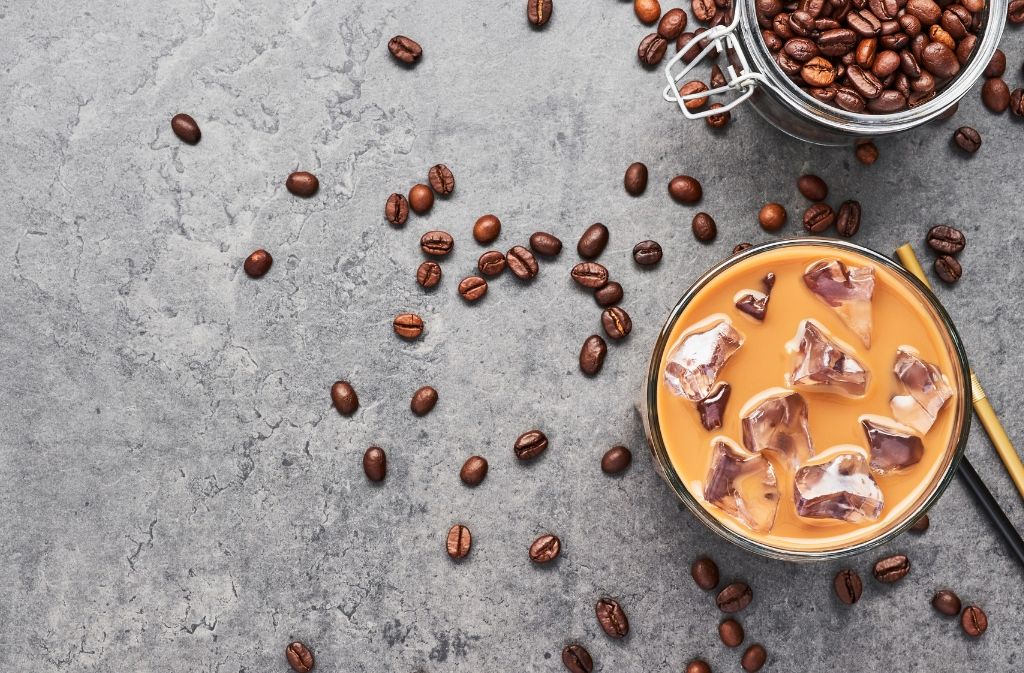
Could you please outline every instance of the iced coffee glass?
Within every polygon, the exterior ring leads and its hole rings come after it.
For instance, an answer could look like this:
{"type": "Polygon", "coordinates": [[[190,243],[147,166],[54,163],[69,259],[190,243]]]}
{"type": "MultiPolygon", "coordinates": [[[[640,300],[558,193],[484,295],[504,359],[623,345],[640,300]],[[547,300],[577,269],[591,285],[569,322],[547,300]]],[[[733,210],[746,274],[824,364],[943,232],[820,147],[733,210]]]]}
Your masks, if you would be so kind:
{"type": "Polygon", "coordinates": [[[802,238],[756,246],[723,262],[703,275],[674,307],[656,343],[648,373],[643,408],[646,430],[659,472],[688,508],[712,530],[742,547],[770,557],[794,560],[830,559],[866,551],[895,537],[931,506],[950,481],[963,451],[968,433],[970,388],[966,355],[951,320],[928,289],[890,259],[855,244],[824,239],[802,238]]]}

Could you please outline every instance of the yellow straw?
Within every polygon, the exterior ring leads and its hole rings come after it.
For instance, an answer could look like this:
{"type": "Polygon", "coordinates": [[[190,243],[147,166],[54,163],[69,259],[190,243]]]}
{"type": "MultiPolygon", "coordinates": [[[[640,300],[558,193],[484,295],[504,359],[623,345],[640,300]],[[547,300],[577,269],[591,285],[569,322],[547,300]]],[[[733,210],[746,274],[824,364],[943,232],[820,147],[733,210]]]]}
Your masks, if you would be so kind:
{"type": "MultiPolygon", "coordinates": [[[[976,414],[987,433],[1022,498],[1024,498],[1024,466],[1011,441],[997,417],[976,375],[972,370],[970,376],[972,387],[973,406],[976,414]]],[[[897,249],[896,254],[903,266],[927,286],[931,287],[912,247],[907,243],[897,249]]]]}

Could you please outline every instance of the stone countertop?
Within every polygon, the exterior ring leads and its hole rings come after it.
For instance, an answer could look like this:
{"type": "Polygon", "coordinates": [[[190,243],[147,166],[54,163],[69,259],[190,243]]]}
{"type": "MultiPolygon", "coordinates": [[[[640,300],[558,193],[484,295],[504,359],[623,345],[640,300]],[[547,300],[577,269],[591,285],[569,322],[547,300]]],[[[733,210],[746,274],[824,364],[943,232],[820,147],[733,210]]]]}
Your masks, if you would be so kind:
{"type": "MultiPolygon", "coordinates": [[[[859,198],[865,221],[855,241],[887,253],[909,239],[927,264],[923,235],[933,223],[955,223],[969,236],[961,283],[937,291],[960,328],[973,364],[1012,440],[1024,448],[1024,404],[1021,400],[1021,124],[983,109],[976,86],[953,119],[879,142],[879,162],[863,167],[848,148],[822,149],[791,140],[742,107],[724,135],[686,121],[660,98],[663,76],[638,66],[634,49],[645,33],[627,1],[557,0],[552,22],[531,30],[521,2],[227,2],[187,0],[134,4],[6,2],[0,9],[3,278],[2,492],[0,496],[0,669],[45,671],[286,671],[283,648],[294,637],[309,643],[322,671],[561,671],[560,650],[571,639],[586,644],[601,671],[680,671],[691,657],[705,656],[716,671],[738,670],[739,654],[718,643],[714,602],[689,580],[689,564],[700,553],[715,557],[726,580],[742,578],[753,586],[755,602],[740,615],[750,642],[765,643],[772,671],[1010,671],[1023,667],[1022,573],[958,481],[933,509],[931,530],[849,563],[865,577],[865,597],[849,609],[832,596],[831,576],[847,563],[794,565],[752,557],[716,538],[683,509],[654,473],[633,405],[651,346],[668,310],[693,280],[741,240],[770,241],[754,219],[763,201],[780,201],[791,211],[784,235],[797,233],[803,206],[794,179],[807,171],[827,178],[832,203],[859,198]],[[612,345],[601,376],[587,380],[577,371],[578,346],[600,326],[597,306],[568,279],[578,233],[595,220],[609,225],[612,243],[601,259],[624,286],[635,329],[626,343],[612,345]],[[487,211],[500,215],[504,250],[542,229],[562,237],[567,249],[527,286],[505,274],[477,306],[463,303],[454,288],[482,250],[469,236],[474,219],[487,211]],[[458,187],[429,214],[395,230],[381,218],[387,194],[406,190],[439,161],[454,169],[458,187]],[[698,176],[720,235],[710,246],[695,242],[688,225],[696,209],[671,202],[664,186],[678,172],[698,176]],[[427,294],[414,283],[419,235],[430,228],[447,229],[457,240],[439,289],[427,294]],[[928,606],[934,591],[945,586],[987,610],[990,630],[974,642],[928,606]],[[628,639],[614,643],[598,629],[593,603],[603,593],[619,598],[633,626],[628,639]],[[510,447],[517,434],[536,426],[547,430],[552,448],[531,466],[516,464],[510,447]],[[893,587],[869,579],[872,560],[892,551],[910,555],[914,570],[893,587]],[[525,552],[534,537],[549,530],[563,537],[564,554],[553,567],[532,567],[525,552]],[[363,404],[355,418],[342,418],[329,407],[328,386],[339,377],[354,382],[363,404]],[[443,552],[445,531],[458,520],[476,535],[472,556],[456,565],[443,552]],[[420,40],[426,55],[415,69],[396,66],[385,45],[398,32],[420,40]],[[370,443],[387,448],[391,471],[382,487],[368,485],[359,460],[370,443]],[[637,456],[625,476],[610,479],[597,468],[602,451],[619,442],[637,456]],[[426,336],[411,345],[394,337],[390,319],[408,309],[426,318],[426,336]],[[191,112],[204,130],[200,145],[185,146],[172,135],[168,121],[178,111],[191,112]],[[491,473],[477,490],[459,483],[458,466],[473,452],[490,459],[491,473]],[[322,182],[316,198],[299,200],[282,188],[295,169],[313,170],[322,182]],[[650,166],[650,187],[639,199],[625,195],[621,175],[637,159],[650,166]],[[662,242],[666,257],[655,270],[636,267],[629,251],[646,237],[662,242]],[[257,282],[240,273],[243,257],[259,246],[273,252],[275,267],[257,282]],[[950,145],[952,130],[963,123],[980,129],[985,145],[970,159],[950,145]],[[412,391],[429,382],[441,399],[431,415],[417,419],[407,409],[412,391]]],[[[1024,531],[1024,506],[977,423],[966,452],[1018,528],[1024,531]]],[[[1023,34],[1011,25],[1004,36],[1010,87],[1022,86],[1023,34]]]]}

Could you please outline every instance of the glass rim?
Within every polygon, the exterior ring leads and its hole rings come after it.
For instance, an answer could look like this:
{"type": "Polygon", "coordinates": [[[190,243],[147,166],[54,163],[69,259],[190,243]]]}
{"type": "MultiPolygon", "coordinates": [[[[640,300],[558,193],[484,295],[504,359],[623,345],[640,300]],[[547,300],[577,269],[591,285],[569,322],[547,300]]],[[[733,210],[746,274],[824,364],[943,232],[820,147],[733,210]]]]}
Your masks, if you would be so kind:
{"type": "Polygon", "coordinates": [[[964,346],[952,320],[930,288],[893,260],[878,252],[851,242],[821,237],[801,236],[759,244],[719,262],[695,280],[672,309],[657,337],[649,365],[645,383],[643,420],[648,441],[659,471],[674,493],[699,520],[715,533],[747,551],[769,558],[791,561],[813,561],[838,559],[862,553],[886,544],[906,530],[941,497],[955,474],[965,450],[971,423],[970,402],[972,395],[969,364],[964,346]],[[950,439],[952,454],[943,474],[937,479],[931,490],[901,522],[873,538],[849,546],[826,550],[797,550],[765,544],[746,537],[715,518],[689,490],[675,471],[661,435],[657,404],[661,364],[672,330],[685,309],[701,290],[724,270],[746,259],[771,250],[802,245],[816,245],[841,249],[862,255],[894,272],[921,293],[937,316],[953,347],[951,357],[959,371],[961,382],[958,391],[957,424],[960,432],[950,439]]]}

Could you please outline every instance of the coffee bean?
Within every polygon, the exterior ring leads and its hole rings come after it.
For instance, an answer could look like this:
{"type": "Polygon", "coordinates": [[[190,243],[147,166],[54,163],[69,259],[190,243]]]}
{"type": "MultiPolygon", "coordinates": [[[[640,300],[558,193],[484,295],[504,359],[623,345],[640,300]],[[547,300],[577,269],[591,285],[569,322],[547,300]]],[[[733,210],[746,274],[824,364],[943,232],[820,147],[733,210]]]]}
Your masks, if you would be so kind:
{"type": "Polygon", "coordinates": [[[592,673],[593,669],[593,661],[591,656],[587,650],[582,646],[578,644],[570,644],[565,647],[562,652],[562,662],[566,669],[571,673],[592,673]]]}
{"type": "Polygon", "coordinates": [[[580,256],[586,259],[595,259],[603,252],[609,241],[609,232],[606,226],[600,223],[596,223],[589,226],[580,237],[577,246],[577,251],[580,256]]]}
{"type": "Polygon", "coordinates": [[[761,227],[765,230],[771,232],[777,231],[785,225],[787,218],[787,213],[784,207],[778,203],[767,203],[759,210],[758,219],[761,227]]]}
{"type": "Polygon", "coordinates": [[[476,220],[473,229],[473,236],[476,241],[481,244],[488,244],[496,240],[500,233],[501,225],[499,218],[492,214],[485,214],[476,220]]]}
{"type": "Polygon", "coordinates": [[[947,46],[939,42],[929,42],[922,50],[920,60],[925,69],[937,78],[944,79],[950,79],[960,71],[960,65],[954,52],[947,46]]]}
{"type": "Polygon", "coordinates": [[[991,111],[995,113],[1000,114],[1008,109],[1009,105],[1010,93],[1008,86],[1005,81],[1000,78],[991,78],[986,80],[982,88],[981,95],[984,105],[991,111]]]}
{"type": "Polygon", "coordinates": [[[987,78],[991,78],[1002,77],[1005,71],[1006,65],[1006,58],[1004,52],[1000,49],[997,48],[985,69],[983,75],[987,78]]]}
{"type": "Polygon", "coordinates": [[[551,257],[558,255],[561,251],[562,247],[562,242],[558,238],[551,234],[544,232],[535,232],[530,237],[529,241],[531,250],[538,254],[551,257]]]}
{"type": "Polygon", "coordinates": [[[359,404],[358,396],[352,385],[346,381],[336,381],[331,388],[331,397],[333,405],[339,413],[345,416],[351,416],[357,411],[359,404]]]}
{"type": "Polygon", "coordinates": [[[595,290],[594,295],[596,301],[599,306],[604,307],[612,306],[620,302],[623,297],[623,288],[618,282],[610,281],[603,287],[595,290]]]}
{"type": "Polygon", "coordinates": [[[657,22],[661,14],[661,7],[658,0],[634,0],[634,11],[638,19],[643,23],[649,25],[657,22]]]}
{"type": "Polygon", "coordinates": [[[863,589],[862,581],[858,573],[851,569],[845,569],[838,572],[835,576],[833,586],[836,594],[842,603],[849,605],[855,603],[860,599],[863,589]]]}
{"type": "Polygon", "coordinates": [[[754,644],[747,648],[742,657],[741,662],[742,668],[748,673],[754,673],[762,668],[767,659],[767,653],[764,647],[759,644],[754,644]]]}
{"type": "Polygon", "coordinates": [[[957,282],[962,275],[962,268],[960,264],[954,257],[947,255],[942,255],[935,260],[934,265],[934,269],[939,278],[945,282],[951,284],[957,282]]]}
{"type": "Polygon", "coordinates": [[[411,411],[418,416],[423,416],[429,413],[434,407],[438,400],[438,393],[432,386],[424,386],[415,391],[411,399],[410,406],[411,411]]]}
{"type": "Polygon", "coordinates": [[[696,560],[691,567],[691,574],[698,587],[707,591],[714,589],[719,584],[719,571],[716,563],[709,558],[704,557],[696,560]]]}
{"type": "Polygon", "coordinates": [[[1024,0],[1011,0],[1008,6],[1007,14],[1007,18],[1010,23],[1017,24],[1024,23],[1024,0]]]}
{"type": "Polygon", "coordinates": [[[837,76],[837,71],[830,61],[820,56],[817,56],[810,59],[799,68],[800,77],[809,85],[813,87],[826,87],[832,85],[837,76]]]}
{"type": "Polygon", "coordinates": [[[960,614],[961,608],[961,600],[952,590],[939,590],[933,597],[931,603],[934,609],[945,616],[955,616],[960,614]]]}
{"type": "Polygon", "coordinates": [[[634,262],[642,266],[649,266],[658,264],[661,260],[663,255],[662,247],[656,241],[650,240],[646,240],[638,243],[634,246],[633,253],[634,262]]]}
{"type": "Polygon", "coordinates": [[[410,207],[416,214],[423,215],[430,211],[434,203],[434,192],[426,185],[419,183],[413,186],[409,191],[408,200],[410,207]]]}
{"type": "Polygon", "coordinates": [[[629,625],[627,617],[618,602],[610,598],[605,597],[598,600],[595,606],[595,610],[597,618],[601,627],[608,636],[617,639],[625,638],[629,631],[629,625]]]}
{"type": "Polygon", "coordinates": [[[1018,117],[1024,117],[1024,88],[1017,88],[1011,93],[1010,97],[1009,108],[1012,114],[1018,117]]]}
{"type": "Polygon", "coordinates": [[[733,613],[741,611],[749,605],[752,599],[752,590],[747,584],[740,582],[735,582],[726,586],[716,597],[716,604],[721,611],[727,613],[733,613]]]}
{"type": "MultiPolygon", "coordinates": [[[[702,93],[708,91],[708,86],[703,82],[699,80],[690,80],[682,85],[679,90],[679,96],[687,96],[702,93]]],[[[700,97],[685,100],[684,105],[687,110],[693,111],[702,108],[708,101],[708,96],[698,96],[700,97]]]]}
{"type": "Polygon", "coordinates": [[[460,560],[465,558],[470,552],[472,544],[472,537],[469,529],[465,526],[461,524],[455,524],[450,529],[446,538],[446,550],[449,556],[454,560],[460,560]]]}
{"type": "Polygon", "coordinates": [[[849,200],[841,203],[836,220],[836,228],[840,236],[847,237],[852,237],[858,232],[861,220],[861,206],[859,202],[855,200],[849,200]]]}
{"type": "Polygon", "coordinates": [[[393,322],[393,331],[402,338],[410,340],[418,338],[422,333],[424,329],[424,322],[420,316],[412,313],[404,313],[397,315],[393,322]]]}
{"type": "Polygon", "coordinates": [[[587,288],[596,289],[604,286],[608,280],[608,270],[602,265],[595,262],[581,262],[573,267],[571,271],[571,276],[576,283],[587,288]]]}
{"type": "Polygon", "coordinates": [[[927,245],[940,254],[955,255],[962,251],[966,244],[966,237],[962,232],[954,227],[943,225],[937,225],[929,229],[926,239],[927,245]]]}
{"type": "Polygon", "coordinates": [[[664,58],[667,48],[667,41],[662,37],[656,33],[651,33],[643,38],[638,47],[637,53],[638,59],[645,66],[652,67],[660,63],[664,58]]]}
{"type": "Polygon", "coordinates": [[[638,162],[633,162],[627,169],[624,176],[624,188],[631,196],[640,196],[646,189],[648,178],[648,170],[645,164],[638,162]]]}
{"type": "Polygon", "coordinates": [[[733,247],[732,254],[734,255],[738,254],[753,247],[752,243],[746,242],[742,242],[733,247]]]}
{"type": "Polygon", "coordinates": [[[922,534],[926,532],[930,526],[930,520],[928,514],[922,514],[909,529],[912,532],[918,534],[922,534]]]}
{"type": "Polygon", "coordinates": [[[864,165],[871,165],[876,162],[879,156],[879,152],[876,146],[871,141],[865,141],[857,144],[855,151],[856,158],[864,165]]]}
{"type": "Polygon", "coordinates": [[[560,553],[561,545],[560,539],[556,536],[550,534],[546,534],[537,538],[531,545],[529,551],[530,560],[538,564],[544,564],[552,561],[558,557],[560,553]]]}
{"type": "Polygon", "coordinates": [[[828,188],[824,180],[815,175],[809,174],[805,174],[800,177],[797,182],[798,189],[804,197],[811,201],[816,202],[824,201],[828,195],[828,188]]]}
{"type": "Polygon", "coordinates": [[[506,253],[506,261],[509,268],[515,276],[521,280],[529,280],[535,277],[540,269],[534,256],[529,250],[522,246],[515,246],[506,253]]]}
{"type": "Polygon", "coordinates": [[[437,257],[445,256],[450,253],[454,245],[454,240],[452,236],[446,232],[442,231],[428,231],[421,236],[420,243],[421,250],[426,254],[437,257]]]}
{"type": "Polygon", "coordinates": [[[684,51],[682,59],[685,63],[689,63],[693,61],[702,49],[701,42],[698,38],[700,34],[707,30],[702,28],[694,32],[683,32],[676,41],[676,45],[677,51],[684,51]]]}
{"type": "Polygon", "coordinates": [[[529,21],[533,26],[538,27],[545,25],[550,19],[553,8],[552,0],[527,0],[527,17],[529,21]]]}
{"type": "Polygon", "coordinates": [[[626,337],[631,332],[632,326],[630,317],[626,311],[616,305],[605,309],[602,314],[602,325],[607,336],[612,339],[616,340],[620,340],[626,337]]]}
{"type": "Polygon", "coordinates": [[[803,223],[804,227],[808,232],[815,233],[821,233],[828,229],[835,221],[835,214],[832,208],[827,204],[818,202],[811,205],[805,212],[803,218],[803,223]]]}
{"type": "Polygon", "coordinates": [[[273,263],[273,259],[270,253],[263,249],[257,249],[248,256],[244,262],[243,267],[244,272],[249,276],[253,278],[259,278],[266,274],[270,269],[273,263]]]}
{"type": "Polygon", "coordinates": [[[963,630],[968,636],[975,637],[979,637],[987,630],[988,624],[987,616],[982,609],[976,606],[967,606],[961,615],[961,625],[963,630]]]}
{"type": "Polygon", "coordinates": [[[403,226],[407,220],[409,209],[409,203],[407,199],[404,195],[397,193],[393,193],[388,197],[385,208],[385,217],[389,223],[395,226],[403,226]]]}
{"type": "Polygon", "coordinates": [[[451,194],[455,187],[455,180],[452,171],[444,164],[437,164],[429,169],[428,174],[428,180],[431,187],[437,194],[444,196],[451,194]]]}
{"type": "Polygon", "coordinates": [[[957,129],[954,134],[953,138],[957,146],[964,151],[970,154],[976,153],[982,144],[982,139],[978,131],[971,127],[965,126],[957,129]]]}
{"type": "Polygon", "coordinates": [[[671,41],[675,40],[685,30],[688,18],[684,10],[677,8],[673,8],[668,11],[662,16],[657,29],[658,34],[666,40],[671,41]]]}
{"type": "Polygon", "coordinates": [[[732,618],[728,618],[720,623],[718,629],[720,638],[723,644],[729,647],[737,647],[743,642],[745,634],[742,625],[732,618]]]}
{"type": "Polygon", "coordinates": [[[417,42],[403,35],[397,35],[389,40],[388,44],[388,48],[393,57],[406,64],[412,64],[418,61],[422,55],[422,48],[417,42]]]}
{"type": "Polygon", "coordinates": [[[628,468],[632,460],[632,453],[627,447],[619,445],[611,448],[603,455],[601,462],[601,468],[604,473],[609,475],[621,473],[628,468]]]}
{"type": "Polygon", "coordinates": [[[909,573],[911,566],[909,559],[904,555],[895,555],[881,559],[874,564],[873,573],[876,580],[883,583],[893,583],[903,578],[909,573]]]}
{"type": "Polygon", "coordinates": [[[694,236],[699,240],[703,242],[708,242],[713,240],[717,234],[717,227],[713,218],[708,214],[704,212],[698,212],[692,219],[691,225],[694,236]]]}
{"type": "Polygon", "coordinates": [[[591,335],[584,342],[579,355],[579,365],[582,372],[589,376],[594,376],[599,373],[603,365],[607,352],[607,345],[603,338],[598,335],[591,335]]]}
{"type": "MultiPolygon", "coordinates": [[[[716,130],[721,129],[728,125],[728,124],[731,119],[731,112],[725,111],[726,112],[710,115],[705,118],[706,124],[711,128],[716,130]]],[[[725,106],[720,103],[714,103],[710,105],[709,109],[717,109],[722,108],[725,106]]]]}
{"type": "Polygon", "coordinates": [[[487,281],[478,276],[470,276],[461,280],[458,286],[458,292],[463,299],[469,302],[475,302],[482,298],[487,293],[488,287],[487,281]]]}
{"type": "Polygon", "coordinates": [[[171,126],[172,130],[177,137],[184,142],[191,145],[197,144],[201,138],[201,131],[199,126],[195,120],[189,115],[184,113],[180,113],[173,116],[171,120],[171,126]]]}
{"type": "Polygon", "coordinates": [[[488,466],[486,459],[480,456],[474,455],[467,459],[460,470],[460,478],[466,486],[474,487],[479,485],[483,481],[487,474],[488,466]]]}
{"type": "Polygon", "coordinates": [[[303,171],[298,171],[290,174],[286,181],[286,187],[288,191],[294,195],[302,197],[312,197],[318,190],[319,186],[319,182],[317,177],[311,173],[303,171]]]}
{"type": "Polygon", "coordinates": [[[442,276],[442,272],[441,268],[436,262],[430,261],[425,261],[420,264],[417,270],[416,276],[417,282],[420,286],[426,289],[430,289],[438,285],[442,276]]]}
{"type": "Polygon", "coordinates": [[[286,658],[291,668],[297,673],[309,673],[313,669],[315,664],[313,655],[307,647],[301,642],[296,641],[289,644],[286,649],[286,658]]]}
{"type": "Polygon", "coordinates": [[[519,436],[514,445],[514,453],[519,460],[529,460],[538,456],[548,448],[548,440],[545,434],[539,430],[531,430],[519,436]]]}
{"type": "Polygon", "coordinates": [[[711,21],[717,9],[714,0],[691,0],[691,9],[695,19],[702,22],[707,23],[711,21]]]}
{"type": "Polygon", "coordinates": [[[383,449],[379,447],[371,446],[365,452],[363,458],[363,467],[366,477],[373,482],[379,482],[384,480],[386,476],[386,455],[383,449]]]}
{"type": "Polygon", "coordinates": [[[702,197],[702,188],[700,182],[690,176],[684,175],[680,175],[673,178],[668,185],[668,190],[671,197],[680,203],[689,204],[697,203],[702,197]]]}
{"type": "Polygon", "coordinates": [[[703,660],[697,659],[688,663],[684,673],[712,673],[712,670],[709,664],[703,660]]]}
{"type": "Polygon", "coordinates": [[[499,275],[506,268],[506,260],[504,254],[498,251],[492,250],[482,254],[478,260],[478,270],[484,275],[493,277],[499,275]]]}

